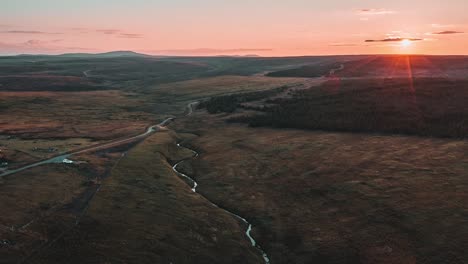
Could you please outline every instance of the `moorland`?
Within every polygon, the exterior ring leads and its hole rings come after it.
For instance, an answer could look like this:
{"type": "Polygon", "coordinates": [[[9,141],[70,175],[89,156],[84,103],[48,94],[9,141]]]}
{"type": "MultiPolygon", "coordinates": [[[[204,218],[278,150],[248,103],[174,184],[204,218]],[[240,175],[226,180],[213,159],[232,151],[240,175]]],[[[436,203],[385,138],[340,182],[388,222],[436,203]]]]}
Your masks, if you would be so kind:
{"type": "Polygon", "coordinates": [[[468,244],[466,194],[468,168],[466,110],[468,58],[460,56],[339,56],[274,58],[250,57],[153,57],[128,51],[102,54],[68,54],[57,56],[30,56],[0,57],[0,173],[81,149],[91,149],[69,156],[70,162],[47,163],[0,177],[0,263],[347,263],[464,263],[468,258],[464,250],[468,244]],[[109,142],[123,142],[104,148],[91,148],[109,142]],[[155,124],[164,124],[137,138],[155,124]]]}

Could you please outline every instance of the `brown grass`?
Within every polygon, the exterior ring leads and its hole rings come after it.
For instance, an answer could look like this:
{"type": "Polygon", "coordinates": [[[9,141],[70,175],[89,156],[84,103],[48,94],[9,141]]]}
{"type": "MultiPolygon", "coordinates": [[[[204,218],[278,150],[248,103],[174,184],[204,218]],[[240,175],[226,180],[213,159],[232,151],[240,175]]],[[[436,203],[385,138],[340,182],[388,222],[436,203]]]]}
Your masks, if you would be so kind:
{"type": "Polygon", "coordinates": [[[23,171],[0,179],[0,209],[3,213],[0,217],[0,240],[5,240],[9,243],[0,247],[0,255],[2,255],[2,263],[16,263],[21,260],[34,260],[35,254],[47,247],[63,234],[71,230],[85,209],[88,201],[92,196],[101,181],[107,174],[110,168],[122,153],[105,151],[98,153],[75,156],[71,157],[80,164],[67,165],[63,164],[49,164],[23,171]]]}
{"type": "Polygon", "coordinates": [[[94,92],[82,92],[78,93],[70,92],[21,92],[0,92],[1,101],[0,106],[0,133],[20,136],[24,138],[58,138],[85,137],[99,139],[108,139],[130,134],[144,130],[145,126],[152,123],[150,115],[137,111],[128,111],[128,107],[136,107],[141,103],[137,100],[129,98],[117,91],[98,91],[94,92]]]}
{"type": "Polygon", "coordinates": [[[341,133],[311,132],[296,130],[253,129],[238,125],[226,125],[219,116],[197,114],[176,127],[202,135],[191,142],[201,153],[201,157],[193,162],[195,175],[200,185],[199,191],[214,201],[246,217],[255,225],[254,234],[275,263],[438,263],[461,263],[468,258],[465,248],[468,244],[467,214],[466,198],[468,159],[465,154],[468,150],[467,141],[432,139],[410,137],[357,135],[341,133]]]}
{"type": "Polygon", "coordinates": [[[120,161],[95,197],[87,214],[75,231],[69,233],[48,249],[42,252],[32,263],[99,263],[108,262],[151,263],[260,263],[261,259],[256,250],[250,246],[242,231],[244,227],[229,215],[213,206],[200,196],[191,192],[189,187],[173,171],[165,159],[178,160],[191,154],[187,151],[182,151],[174,145],[175,139],[170,132],[162,132],[154,135],[130,151],[127,156],[120,161]]]}
{"type": "Polygon", "coordinates": [[[308,81],[303,78],[272,78],[260,76],[219,76],[217,77],[203,78],[186,81],[165,84],[154,86],[143,91],[151,101],[156,102],[155,108],[162,112],[173,112],[180,113],[185,107],[187,103],[198,100],[204,99],[215,96],[243,92],[248,92],[273,89],[286,85],[302,84],[308,81]]]}
{"type": "Polygon", "coordinates": [[[265,90],[289,84],[295,84],[304,82],[307,79],[301,78],[272,78],[261,76],[220,76],[218,77],[204,78],[187,81],[166,84],[158,86],[157,92],[171,92],[175,95],[184,96],[192,96],[203,97],[212,96],[220,94],[265,90]]]}
{"type": "Polygon", "coordinates": [[[0,255],[2,255],[2,263],[15,263],[19,260],[28,255],[32,250],[53,237],[52,233],[61,229],[64,222],[59,220],[52,225],[45,224],[52,215],[58,216],[57,212],[66,204],[71,203],[73,199],[81,194],[84,190],[82,183],[84,179],[75,168],[69,167],[62,165],[47,165],[22,172],[0,180],[0,210],[5,213],[0,214],[0,239],[5,239],[13,244],[0,246],[0,255]]]}

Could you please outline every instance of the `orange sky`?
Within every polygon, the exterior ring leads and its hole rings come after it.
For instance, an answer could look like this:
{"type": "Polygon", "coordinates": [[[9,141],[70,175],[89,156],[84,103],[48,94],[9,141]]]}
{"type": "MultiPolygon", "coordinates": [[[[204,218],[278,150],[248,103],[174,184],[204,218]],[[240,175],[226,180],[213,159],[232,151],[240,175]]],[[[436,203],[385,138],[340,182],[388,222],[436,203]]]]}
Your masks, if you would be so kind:
{"type": "Polygon", "coordinates": [[[429,54],[468,54],[468,22],[468,0],[389,1],[373,0],[329,0],[325,1],[305,0],[238,0],[234,1],[204,0],[86,0],[74,1],[52,0],[15,0],[0,4],[0,54],[37,53],[98,52],[117,50],[132,50],[151,54],[172,55],[238,55],[253,54],[268,56],[347,54],[408,53],[429,54]]]}

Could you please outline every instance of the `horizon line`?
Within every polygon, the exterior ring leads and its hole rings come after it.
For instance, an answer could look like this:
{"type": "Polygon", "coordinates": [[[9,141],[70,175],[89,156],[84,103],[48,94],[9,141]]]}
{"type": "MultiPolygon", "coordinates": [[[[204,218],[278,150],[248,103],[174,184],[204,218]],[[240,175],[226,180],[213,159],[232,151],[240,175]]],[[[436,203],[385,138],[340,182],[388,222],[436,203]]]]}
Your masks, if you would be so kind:
{"type": "Polygon", "coordinates": [[[111,51],[93,52],[75,52],[52,54],[54,53],[25,53],[5,54],[1,54],[0,50],[0,57],[7,57],[30,56],[63,56],[76,54],[91,55],[101,55],[105,54],[122,52],[135,53],[135,55],[142,55],[150,57],[230,57],[271,58],[280,58],[303,57],[322,57],[345,56],[468,56],[468,54],[436,54],[414,53],[372,53],[350,54],[313,54],[291,55],[266,56],[255,54],[224,54],[202,55],[182,55],[160,54],[153,54],[130,50],[109,50],[111,51]]]}

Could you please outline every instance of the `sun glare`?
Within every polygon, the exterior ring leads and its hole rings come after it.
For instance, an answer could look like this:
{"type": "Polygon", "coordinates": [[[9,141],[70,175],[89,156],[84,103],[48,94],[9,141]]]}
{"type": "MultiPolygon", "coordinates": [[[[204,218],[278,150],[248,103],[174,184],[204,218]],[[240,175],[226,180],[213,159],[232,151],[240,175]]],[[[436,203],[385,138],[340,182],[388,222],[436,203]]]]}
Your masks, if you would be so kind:
{"type": "Polygon", "coordinates": [[[405,39],[401,41],[401,46],[403,47],[407,47],[411,46],[412,42],[411,44],[411,40],[407,39],[405,39]]]}

